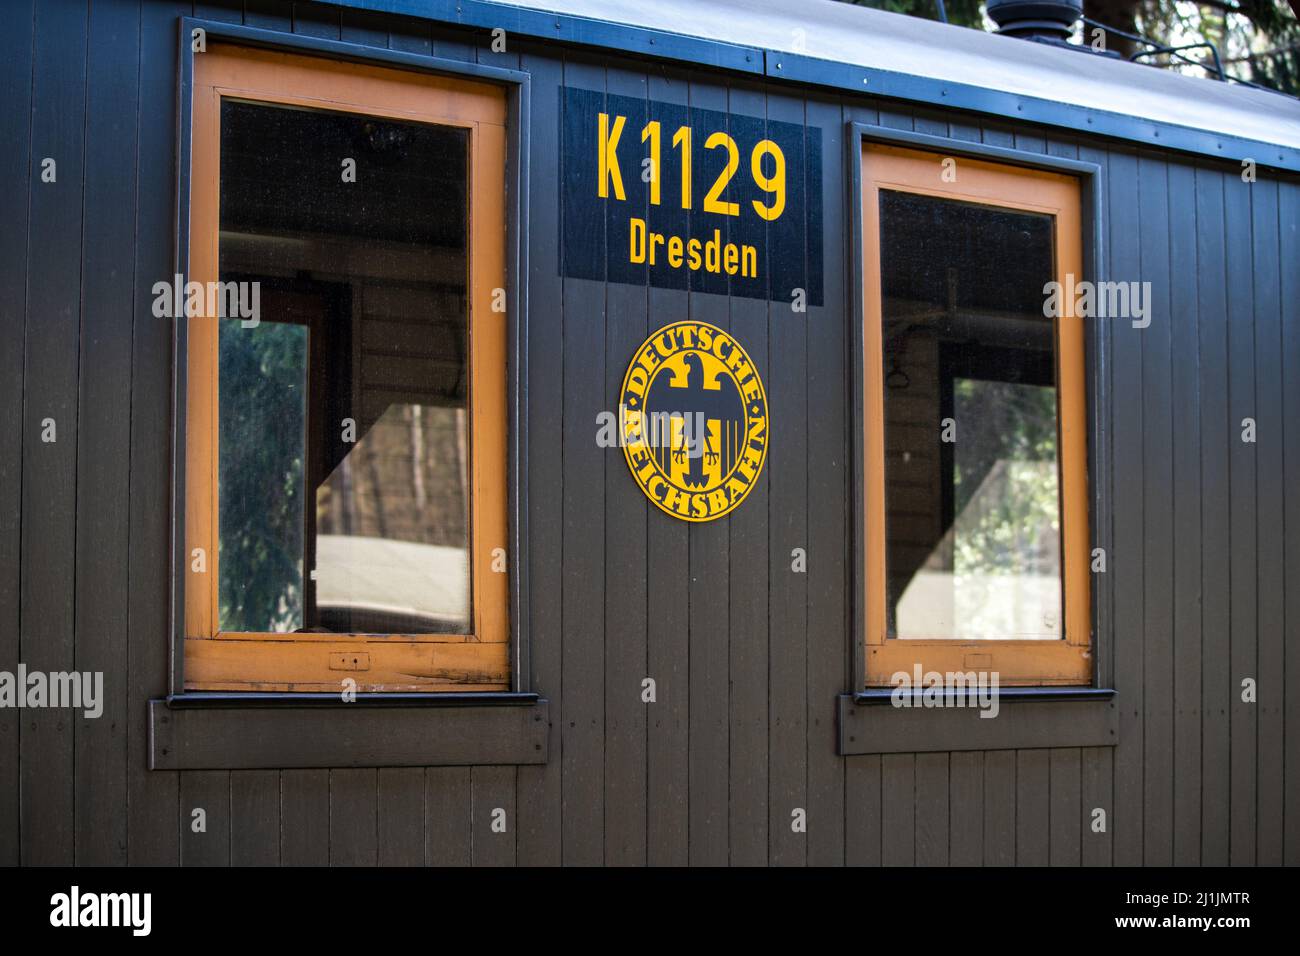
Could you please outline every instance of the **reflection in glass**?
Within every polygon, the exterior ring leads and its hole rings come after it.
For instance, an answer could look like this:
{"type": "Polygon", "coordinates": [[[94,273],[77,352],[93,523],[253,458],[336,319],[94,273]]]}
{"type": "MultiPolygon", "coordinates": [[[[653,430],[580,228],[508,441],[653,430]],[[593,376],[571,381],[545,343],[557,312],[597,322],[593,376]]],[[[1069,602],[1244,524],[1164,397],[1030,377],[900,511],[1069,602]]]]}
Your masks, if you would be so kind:
{"type": "Polygon", "coordinates": [[[1042,312],[1042,288],[1054,275],[1051,217],[884,190],[880,200],[882,252],[887,614],[888,636],[907,639],[1058,639],[1062,637],[1061,539],[1054,327],[1042,312]]]}
{"type": "Polygon", "coordinates": [[[463,130],[227,99],[221,109],[220,270],[222,281],[259,282],[261,311],[257,324],[221,319],[219,373],[219,628],[223,631],[471,634],[467,325],[467,133],[463,130]],[[355,178],[343,176],[342,157],[355,160],[355,178]]]}

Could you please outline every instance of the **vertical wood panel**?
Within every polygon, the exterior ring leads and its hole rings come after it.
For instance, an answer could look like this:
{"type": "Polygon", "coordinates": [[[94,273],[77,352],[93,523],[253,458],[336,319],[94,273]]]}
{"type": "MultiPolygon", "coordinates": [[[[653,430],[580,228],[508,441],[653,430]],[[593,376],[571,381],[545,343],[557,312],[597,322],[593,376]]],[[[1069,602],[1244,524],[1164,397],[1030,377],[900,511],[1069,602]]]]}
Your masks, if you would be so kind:
{"type": "Polygon", "coordinates": [[[559,243],[560,121],[554,113],[560,101],[561,65],[555,60],[527,56],[521,66],[531,73],[533,102],[530,116],[529,215],[531,237],[527,237],[529,262],[529,445],[528,449],[529,589],[531,687],[551,700],[547,765],[518,768],[518,862],[527,865],[557,865],[561,859],[561,780],[563,724],[561,566],[563,526],[563,352],[561,319],[564,289],[560,278],[559,243]]]}
{"type": "MultiPolygon", "coordinates": [[[[1286,588],[1284,614],[1285,626],[1284,805],[1283,862],[1289,866],[1300,863],[1300,688],[1300,604],[1300,588],[1295,582],[1300,575],[1300,495],[1290,493],[1285,496],[1284,526],[1289,533],[1285,536],[1284,570],[1290,586],[1286,588]]],[[[1282,321],[1284,460],[1286,486],[1290,489],[1300,488],[1300,185],[1290,182],[1280,186],[1279,209],[1282,321]]]]}
{"type": "MultiPolygon", "coordinates": [[[[641,682],[647,675],[646,629],[650,600],[647,589],[647,499],[630,474],[622,447],[603,448],[606,512],[605,537],[605,669],[603,687],[605,718],[605,862],[614,866],[646,863],[646,707],[641,698],[641,682]]],[[[619,420],[622,381],[631,358],[647,337],[648,289],[643,269],[640,284],[612,284],[608,285],[604,397],[601,407],[619,420]]],[[[608,93],[638,99],[641,110],[627,117],[625,135],[639,146],[640,132],[646,124],[646,77],[612,70],[607,75],[608,93]]],[[[640,210],[617,202],[609,209],[611,216],[647,218],[644,201],[640,210]]]]}
{"type": "Polygon", "coordinates": [[[1257,816],[1256,755],[1257,704],[1242,701],[1242,681],[1248,677],[1258,682],[1257,635],[1258,568],[1256,458],[1258,445],[1243,441],[1244,418],[1261,419],[1255,393],[1254,293],[1251,212],[1254,186],[1242,182],[1239,176],[1225,176],[1225,259],[1227,268],[1229,444],[1229,486],[1227,506],[1230,523],[1230,721],[1231,771],[1229,789],[1230,835],[1230,862],[1234,865],[1254,865],[1257,816]]]}
{"type": "Polygon", "coordinates": [[[237,866],[273,866],[281,863],[280,771],[275,770],[236,771],[230,774],[230,864],[237,866]]]}
{"type": "MultiPolygon", "coordinates": [[[[223,771],[193,771],[180,773],[180,844],[181,864],[185,866],[228,866],[230,862],[230,773],[223,771]]],[[[161,821],[154,821],[155,827],[161,821]]]]}
{"type": "Polygon", "coordinates": [[[293,29],[295,33],[321,38],[336,40],[340,39],[341,21],[341,12],[339,8],[326,6],[312,2],[294,2],[293,7],[293,29]]]}
{"type": "MultiPolygon", "coordinates": [[[[1143,783],[1144,736],[1143,669],[1144,590],[1143,519],[1143,351],[1147,330],[1133,329],[1131,320],[1111,318],[1114,419],[1112,433],[1114,506],[1113,552],[1107,563],[1114,594],[1114,677],[1120,714],[1119,743],[1115,755],[1115,799],[1112,817],[1115,863],[1122,865],[1141,865],[1144,844],[1143,783]]],[[[1134,218],[1139,207],[1138,164],[1132,154],[1112,150],[1108,154],[1108,178],[1110,257],[1108,280],[1130,282],[1141,280],[1140,235],[1134,218]]]]}
{"type": "Polygon", "coordinates": [[[881,863],[887,866],[915,866],[915,756],[910,754],[890,754],[881,756],[881,863]]]}
{"type": "MultiPolygon", "coordinates": [[[[729,767],[728,736],[729,686],[729,571],[728,520],[691,523],[687,530],[689,545],[689,760],[688,783],[689,819],[689,860],[691,865],[725,866],[728,861],[728,789],[729,767]]],[[[692,290],[689,297],[690,318],[727,329],[730,324],[725,296],[692,290]]],[[[689,90],[691,110],[705,109],[728,114],[728,90],[715,85],[692,83],[689,90]]],[[[712,181],[717,151],[706,151],[693,146],[697,158],[696,185],[712,181]]],[[[730,221],[721,226],[723,242],[727,241],[731,227],[730,221]]],[[[723,199],[733,199],[734,185],[729,185],[723,199]]]]}
{"type": "Polygon", "coordinates": [[[89,48],[86,133],[89,143],[114,142],[119,148],[101,151],[87,167],[83,198],[85,225],[82,273],[84,285],[78,411],[76,574],[76,669],[103,675],[102,716],[77,722],[75,769],[76,863],[88,865],[125,864],[127,857],[127,692],[127,599],[130,415],[131,347],[129,330],[133,291],[134,218],[121,213],[136,206],[135,150],[140,18],[139,0],[112,0],[91,6],[90,32],[96,38],[89,48]]]}
{"type": "Polygon", "coordinates": [[[425,771],[420,768],[385,768],[378,771],[378,862],[380,866],[415,866],[423,864],[425,851],[425,771]]]}
{"type": "Polygon", "coordinates": [[[946,752],[917,754],[915,768],[915,839],[916,865],[921,866],[947,866],[949,861],[949,756],[946,752]]]}
{"type": "MultiPolygon", "coordinates": [[[[652,865],[685,865],[689,860],[689,708],[690,704],[689,579],[689,549],[687,524],[649,507],[647,587],[654,603],[647,624],[649,675],[656,679],[658,698],[648,711],[647,742],[647,860],[652,865]]],[[[689,293],[684,290],[653,288],[649,290],[649,331],[689,317],[689,293]]],[[[689,105],[689,84],[685,75],[656,69],[647,81],[650,100],[682,106],[689,105]]]]}
{"type": "MultiPolygon", "coordinates": [[[[769,498],[769,535],[770,719],[769,738],[771,863],[803,865],[807,859],[808,835],[791,832],[791,812],[797,808],[808,810],[808,585],[807,574],[792,571],[792,549],[808,547],[808,400],[807,335],[805,325],[773,303],[769,310],[769,366],[767,372],[770,447],[767,462],[769,498]]],[[[769,95],[768,120],[802,124],[803,103],[769,95]]],[[[808,830],[835,824],[809,816],[808,830]]],[[[821,812],[835,813],[833,806],[821,812]]]]}
{"type": "Polygon", "coordinates": [[[980,866],[983,862],[984,753],[977,751],[951,753],[949,768],[949,863],[953,866],[980,866]]]}
{"type": "MultiPolygon", "coordinates": [[[[844,301],[846,229],[844,125],[840,105],[811,102],[806,103],[806,125],[821,131],[822,198],[823,306],[809,309],[803,318],[807,355],[807,415],[808,447],[807,478],[807,552],[810,559],[807,572],[808,708],[808,798],[810,818],[817,822],[808,833],[808,861],[810,865],[842,865],[845,839],[844,760],[836,754],[835,695],[856,685],[848,676],[846,636],[849,580],[849,476],[849,421],[845,399],[849,370],[848,323],[840,316],[844,301]]],[[[811,201],[811,175],[804,191],[811,201]]]]}
{"type": "Polygon", "coordinates": [[[329,771],[329,861],[331,866],[376,866],[378,851],[377,820],[377,771],[373,769],[340,769],[329,771]]]}
{"type": "MultiPolygon", "coordinates": [[[[425,863],[432,866],[468,866],[471,861],[472,829],[471,767],[444,767],[426,769],[425,827],[426,841],[425,863]]],[[[558,852],[558,838],[555,846],[558,852]]]]}
{"type": "MultiPolygon", "coordinates": [[[[1144,684],[1143,707],[1143,862],[1148,865],[1172,864],[1173,776],[1173,504],[1176,479],[1172,468],[1171,333],[1169,254],[1169,194],[1165,162],[1145,156],[1138,162],[1141,281],[1150,282],[1149,327],[1139,330],[1142,336],[1143,504],[1143,621],[1141,630],[1144,684]]],[[[1186,334],[1179,315],[1179,335],[1186,334]]],[[[1132,326],[1132,321],[1114,320],[1132,326]]]]}
{"type": "Polygon", "coordinates": [[[1275,867],[1282,862],[1284,796],[1283,792],[1285,668],[1284,628],[1285,554],[1283,518],[1286,486],[1283,475],[1284,413],[1282,377],[1278,183],[1261,179],[1250,188],[1253,217],[1251,245],[1253,250],[1256,418],[1258,425],[1257,444],[1253,446],[1257,461],[1257,654],[1255,670],[1257,677],[1257,790],[1256,863],[1275,867]]]}
{"type": "Polygon", "coordinates": [[[163,585],[171,575],[169,536],[170,509],[156,504],[168,501],[171,477],[169,454],[172,417],[171,356],[173,337],[172,319],[152,315],[153,284],[173,275],[175,233],[175,132],[170,123],[154,121],[158,115],[174,116],[177,48],[177,17],[188,12],[188,4],[142,3],[140,68],[140,101],[155,103],[157,111],[136,117],[138,197],[136,212],[135,306],[133,310],[131,392],[128,639],[130,678],[127,709],[128,763],[127,836],[130,865],[174,865],[181,859],[178,827],[179,775],[147,770],[146,701],[168,693],[169,644],[168,593],[163,585]]]}
{"type": "MultiPolygon", "coordinates": [[[[28,189],[9,188],[0,191],[0,218],[8,227],[0,231],[0,329],[4,344],[0,349],[0,429],[21,449],[26,422],[23,407],[23,348],[28,260],[28,189]]],[[[0,153],[0,180],[9,183],[30,183],[35,170],[30,164],[33,1],[29,0],[12,8],[7,30],[0,31],[0,84],[13,107],[0,112],[0,141],[8,145],[0,153]]],[[[21,455],[0,455],[0,669],[15,674],[20,660],[21,526],[21,455]]],[[[21,826],[19,792],[21,711],[5,708],[0,710],[0,825],[0,866],[17,866],[20,861],[21,826]]]]}
{"type": "Polygon", "coordinates": [[[1050,750],[1049,860],[1052,866],[1078,866],[1081,861],[1081,754],[1078,748],[1050,750]]]}
{"type": "Polygon", "coordinates": [[[882,859],[882,784],[881,757],[877,755],[851,757],[846,760],[845,849],[846,863],[851,866],[880,866],[882,859]]]}
{"type": "MultiPolygon", "coordinates": [[[[74,612],[67,588],[75,583],[75,499],[78,441],[77,394],[84,157],[84,122],[87,58],[87,7],[41,4],[37,6],[33,47],[32,164],[26,181],[30,183],[30,244],[39,251],[28,267],[22,439],[22,512],[20,612],[21,660],[32,671],[72,671],[74,664],[74,612]],[[56,182],[42,182],[42,164],[47,157],[56,162],[56,182]],[[53,442],[43,434],[47,420],[56,428],[53,442]]],[[[23,821],[22,862],[31,866],[74,863],[74,726],[82,717],[65,707],[26,710],[21,719],[19,773],[23,821]]]]}
{"type": "MultiPolygon", "coordinates": [[[[768,483],[765,469],[740,506],[723,520],[728,525],[730,565],[729,668],[730,673],[729,754],[729,837],[731,865],[756,866],[767,864],[769,843],[768,772],[769,631],[768,626],[768,483]]],[[[750,356],[764,382],[771,363],[768,348],[768,302],[732,296],[729,301],[729,329],[750,356]]],[[[764,93],[734,86],[730,94],[731,112],[766,121],[767,101],[764,93]]],[[[760,275],[770,275],[770,264],[765,258],[759,262],[760,275]]],[[[788,309],[780,302],[771,305],[779,313],[788,309]]],[[[802,321],[805,317],[790,315],[791,320],[802,321]]]]}
{"type": "Polygon", "coordinates": [[[1229,825],[1230,722],[1228,717],[1233,685],[1230,665],[1229,575],[1224,573],[1224,564],[1230,557],[1228,456],[1231,442],[1240,433],[1231,427],[1231,413],[1228,403],[1226,274],[1223,175],[1200,168],[1196,173],[1197,241],[1202,442],[1200,463],[1202,496],[1202,681],[1202,775],[1201,864],[1217,866],[1228,865],[1229,825]]]}
{"type": "Polygon", "coordinates": [[[1175,481],[1173,500],[1173,607],[1172,611],[1174,736],[1173,743],[1173,862],[1178,865],[1195,865],[1200,861],[1201,797],[1201,667],[1202,661],[1201,554],[1201,419],[1199,377],[1199,320],[1195,171],[1187,165],[1173,165],[1169,170],[1170,309],[1168,317],[1172,332],[1172,365],[1171,402],[1173,411],[1172,472],[1175,481]]]}
{"type": "Polygon", "coordinates": [[[1016,863],[1017,768],[1015,751],[990,751],[984,753],[984,820],[983,837],[984,865],[989,866],[1007,866],[1016,863]]]}
{"type": "Polygon", "coordinates": [[[287,31],[292,28],[292,13],[293,3],[289,0],[245,0],[245,12],[244,19],[245,25],[266,29],[279,29],[287,31]]]}
{"type": "Polygon", "coordinates": [[[281,863],[285,866],[326,866],[329,862],[330,808],[329,770],[284,770],[281,779],[281,863]]]}
{"type": "MultiPolygon", "coordinates": [[[[595,417],[605,405],[604,371],[605,339],[605,285],[599,281],[566,278],[563,282],[564,414],[562,591],[563,597],[563,743],[561,747],[563,816],[563,863],[595,866],[603,861],[604,770],[603,652],[604,630],[604,450],[595,445],[595,417]]],[[[565,66],[565,84],[602,92],[605,88],[605,69],[570,59],[565,66]]],[[[595,200],[568,209],[566,213],[583,217],[578,227],[582,232],[604,236],[604,207],[595,200]]],[[[564,123],[589,122],[587,117],[565,117],[564,123]]]]}
{"type": "Polygon", "coordinates": [[[1112,766],[1113,750],[1109,748],[1086,748],[1082,750],[1081,765],[1081,797],[1082,833],[1081,862],[1087,866],[1110,866],[1112,858],[1112,840],[1111,833],[1113,784],[1112,779],[1112,766]],[[1105,827],[1100,830],[1095,829],[1104,820],[1105,827]],[[1099,809],[1105,817],[1098,815],[1099,809]]]}
{"type": "Polygon", "coordinates": [[[1016,835],[1015,862],[1017,866],[1041,866],[1049,864],[1050,822],[1050,751],[1038,749],[1016,751],[1016,801],[1015,805],[1016,835]]]}
{"type": "MultiPolygon", "coordinates": [[[[474,866],[513,866],[516,860],[515,785],[515,767],[477,767],[471,768],[472,812],[472,862],[474,866]]],[[[599,821],[592,821],[593,826],[599,825],[599,821]]]]}

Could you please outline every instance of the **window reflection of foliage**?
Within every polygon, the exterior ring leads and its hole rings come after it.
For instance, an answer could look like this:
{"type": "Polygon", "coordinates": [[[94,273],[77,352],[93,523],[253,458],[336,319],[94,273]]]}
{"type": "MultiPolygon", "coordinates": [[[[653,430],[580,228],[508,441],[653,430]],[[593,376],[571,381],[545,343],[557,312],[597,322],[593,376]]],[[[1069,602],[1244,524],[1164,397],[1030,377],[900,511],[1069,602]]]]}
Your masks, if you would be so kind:
{"type": "Polygon", "coordinates": [[[960,378],[954,380],[954,406],[958,424],[958,453],[954,457],[954,570],[971,574],[1054,574],[1057,570],[1055,539],[1059,532],[1056,418],[1056,393],[1054,388],[960,378]],[[972,504],[972,499],[987,479],[992,487],[972,504]],[[1000,461],[1002,473],[994,473],[1000,461]]]}
{"type": "Polygon", "coordinates": [[[267,322],[245,329],[236,321],[220,322],[220,437],[219,492],[220,496],[219,617],[221,630],[250,631],[290,631],[302,625],[303,488],[306,328],[267,322]]]}

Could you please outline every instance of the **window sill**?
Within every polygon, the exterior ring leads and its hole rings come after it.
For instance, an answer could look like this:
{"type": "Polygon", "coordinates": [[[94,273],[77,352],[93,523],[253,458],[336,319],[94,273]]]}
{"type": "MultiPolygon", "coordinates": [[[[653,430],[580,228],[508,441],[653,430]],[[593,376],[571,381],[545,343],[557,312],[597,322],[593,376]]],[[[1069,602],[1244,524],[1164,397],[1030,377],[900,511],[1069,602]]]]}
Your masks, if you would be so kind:
{"type": "Polygon", "coordinates": [[[358,694],[355,702],[346,703],[334,694],[188,693],[149,702],[149,766],[155,770],[283,769],[544,764],[548,757],[548,701],[535,694],[497,693],[405,694],[358,694]]]}
{"type": "Polygon", "coordinates": [[[997,716],[985,718],[973,700],[966,706],[924,707],[919,695],[913,695],[911,707],[892,706],[892,690],[882,689],[842,695],[838,698],[838,754],[849,755],[1076,747],[1110,747],[1118,743],[1118,712],[1113,689],[1073,688],[1004,688],[999,691],[997,716]]]}

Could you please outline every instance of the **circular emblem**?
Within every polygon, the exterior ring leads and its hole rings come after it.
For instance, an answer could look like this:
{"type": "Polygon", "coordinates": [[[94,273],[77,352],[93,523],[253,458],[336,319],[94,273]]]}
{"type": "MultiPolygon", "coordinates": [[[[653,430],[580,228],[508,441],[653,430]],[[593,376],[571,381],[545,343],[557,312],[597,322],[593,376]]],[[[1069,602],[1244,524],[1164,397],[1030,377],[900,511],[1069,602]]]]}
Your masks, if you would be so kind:
{"type": "Polygon", "coordinates": [[[636,352],[625,375],[620,398],[620,430],[625,456],[635,481],[658,508],[675,517],[698,522],[713,520],[731,512],[742,502],[762,472],[768,445],[768,415],[765,391],[753,361],[730,334],[704,322],[682,321],[659,329],[636,352]]]}

